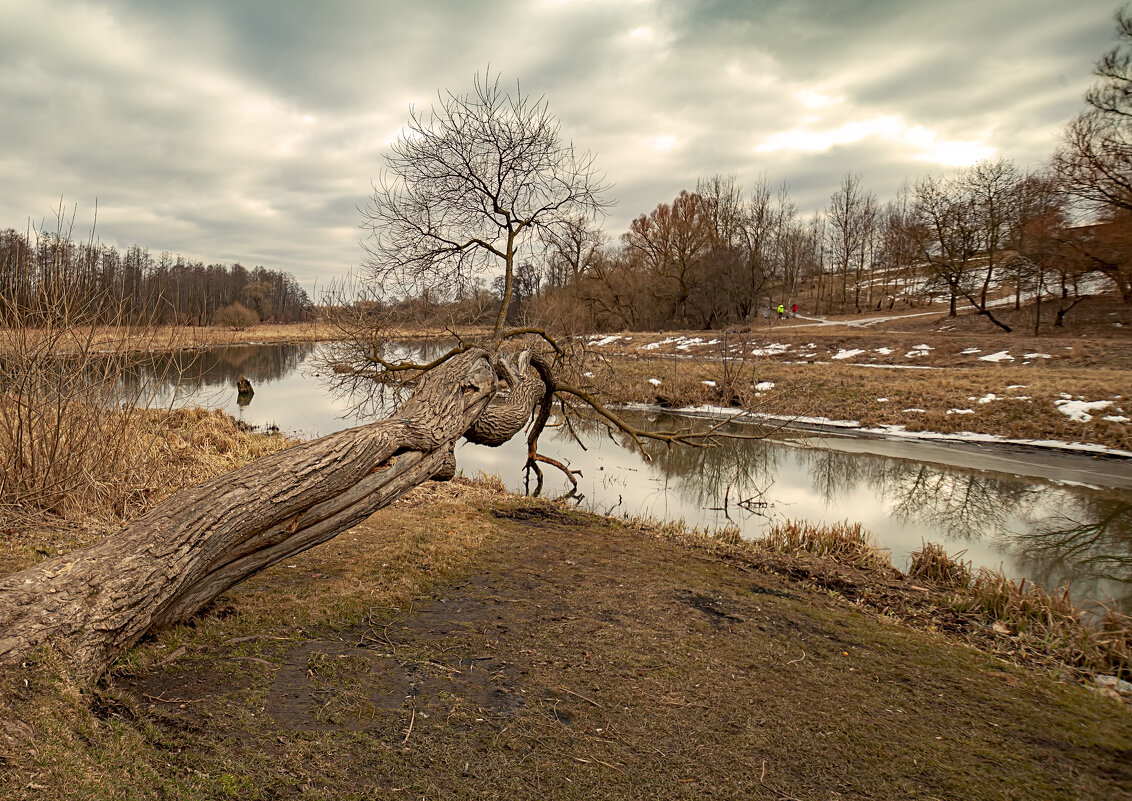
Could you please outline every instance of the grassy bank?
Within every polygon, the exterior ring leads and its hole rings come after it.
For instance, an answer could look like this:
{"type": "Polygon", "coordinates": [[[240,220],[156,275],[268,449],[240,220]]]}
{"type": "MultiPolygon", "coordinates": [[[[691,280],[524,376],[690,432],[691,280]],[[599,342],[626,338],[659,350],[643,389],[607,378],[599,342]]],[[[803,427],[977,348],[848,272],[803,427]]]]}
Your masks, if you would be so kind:
{"type": "Polygon", "coordinates": [[[1020,639],[974,608],[962,610],[948,581],[900,576],[852,533],[781,532],[774,549],[689,534],[676,527],[618,523],[504,495],[495,484],[428,484],[331,543],[268,570],[234,590],[194,623],[161,631],[132,651],[96,692],[79,692],[49,654],[3,679],[0,795],[6,798],[895,798],[1132,798],[1132,718],[1121,704],[1069,680],[1073,666],[991,644],[1020,639]]]}
{"type": "MultiPolygon", "coordinates": [[[[89,545],[175,492],[290,445],[295,441],[281,436],[249,432],[227,414],[199,409],[135,410],[98,418],[98,436],[91,436],[86,448],[58,449],[66,459],[66,469],[82,478],[66,503],[46,508],[37,502],[42,495],[31,494],[25,502],[17,502],[10,496],[0,503],[4,524],[0,526],[0,575],[15,572],[50,556],[89,545]],[[112,446],[114,460],[103,458],[112,446]]],[[[73,425],[73,414],[65,420],[73,425]]]]}
{"type": "Polygon", "coordinates": [[[1104,419],[1132,415],[1132,372],[1103,368],[1068,368],[1045,370],[1022,367],[971,367],[924,371],[879,369],[847,364],[794,364],[757,359],[729,367],[708,360],[612,356],[590,368],[592,386],[605,398],[675,407],[713,405],[788,417],[815,417],[857,422],[864,427],[899,425],[907,430],[948,433],[971,432],[1010,438],[1092,443],[1132,451],[1132,428],[1125,421],[1104,419]],[[1063,412],[1058,405],[1071,400],[1108,401],[1110,406],[1088,414],[1088,419],[1074,419],[1063,412]]]}

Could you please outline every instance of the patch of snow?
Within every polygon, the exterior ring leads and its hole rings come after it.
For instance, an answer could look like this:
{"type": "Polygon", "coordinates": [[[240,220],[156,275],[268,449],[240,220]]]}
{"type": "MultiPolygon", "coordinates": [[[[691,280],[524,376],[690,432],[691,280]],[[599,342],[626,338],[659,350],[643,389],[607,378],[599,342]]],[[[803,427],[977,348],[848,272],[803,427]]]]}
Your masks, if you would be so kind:
{"type": "Polygon", "coordinates": [[[1008,398],[1009,399],[1019,401],[1027,401],[1031,400],[1031,396],[1012,396],[1008,398]]]}
{"type": "Polygon", "coordinates": [[[902,410],[905,413],[926,413],[926,410],[921,408],[907,408],[902,410]]]}
{"type": "Polygon", "coordinates": [[[659,386],[662,382],[658,379],[654,378],[650,378],[649,380],[648,378],[649,383],[654,386],[659,386]]]}
{"type": "Polygon", "coordinates": [[[593,372],[588,371],[584,373],[585,378],[586,377],[591,378],[595,375],[594,374],[593,372]]]}
{"type": "Polygon", "coordinates": [[[760,356],[779,355],[790,349],[790,344],[773,343],[762,347],[756,348],[751,351],[751,355],[760,356]]]}
{"type": "Polygon", "coordinates": [[[988,393],[988,394],[978,399],[978,404],[987,404],[991,402],[1000,398],[993,393],[988,393]]]}
{"type": "Polygon", "coordinates": [[[959,355],[972,355],[981,352],[981,349],[972,347],[961,351],[959,355]]]}
{"type": "Polygon", "coordinates": [[[1013,390],[1026,388],[1029,385],[1008,385],[1006,389],[1009,390],[1013,390]]]}
{"type": "Polygon", "coordinates": [[[764,381],[756,384],[754,389],[761,392],[769,391],[775,387],[775,383],[768,381],[764,381]]]}
{"type": "Polygon", "coordinates": [[[714,388],[718,384],[713,380],[705,380],[700,383],[706,386],[714,388]]]}
{"type": "Polygon", "coordinates": [[[946,411],[946,415],[957,414],[962,415],[971,414],[975,414],[974,410],[970,409],[950,409],[946,411]]]}
{"type": "Polygon", "coordinates": [[[837,354],[833,355],[831,358],[835,360],[839,360],[850,359],[865,352],[863,349],[840,349],[837,354]]]}
{"type": "Polygon", "coordinates": [[[655,350],[665,345],[682,341],[684,337],[670,337],[663,340],[651,343],[641,346],[640,350],[655,350]]]}
{"type": "Polygon", "coordinates": [[[878,398],[875,400],[879,403],[884,403],[888,402],[888,398],[884,397],[880,397],[882,398],[878,398]]]}
{"type": "Polygon", "coordinates": [[[1035,359],[1039,358],[1044,359],[1049,359],[1053,358],[1050,354],[1038,353],[1027,353],[1029,354],[1024,354],[1023,358],[1030,359],[1035,359]]]}
{"type": "Polygon", "coordinates": [[[600,338],[596,335],[590,339],[590,345],[596,347],[601,347],[621,339],[621,335],[610,335],[600,338]]]}
{"type": "MultiPolygon", "coordinates": [[[[734,408],[705,405],[678,409],[682,413],[732,420],[769,420],[790,423],[809,424],[844,429],[856,429],[863,433],[890,434],[903,438],[932,441],[951,441],[1016,445],[1092,454],[1102,454],[1132,459],[1132,451],[1112,448],[1098,444],[1060,441],[1006,438],[996,435],[967,432],[948,433],[927,431],[897,431],[898,427],[876,428],[861,427],[858,421],[834,420],[822,417],[796,417],[749,412],[737,413],[734,408]]],[[[653,411],[657,409],[656,405],[639,403],[630,403],[617,406],[622,409],[653,411]]],[[[922,412],[922,409],[906,409],[905,412],[922,412]]]]}
{"type": "Polygon", "coordinates": [[[979,360],[991,362],[1013,361],[1014,357],[1007,351],[999,351],[999,352],[985,356],[979,357],[979,360]]]}
{"type": "Polygon", "coordinates": [[[1106,421],[1118,423],[1126,423],[1130,421],[1130,418],[1122,415],[1109,415],[1101,418],[1106,421]]]}
{"type": "Polygon", "coordinates": [[[1093,418],[1090,412],[1107,408],[1113,405],[1112,401],[1108,400],[1088,402],[1079,400],[1069,400],[1063,399],[1053,402],[1057,409],[1075,422],[1087,422],[1093,418]]]}
{"type": "Polygon", "coordinates": [[[886,347],[876,348],[875,352],[882,355],[889,355],[893,353],[893,349],[886,347]]]}

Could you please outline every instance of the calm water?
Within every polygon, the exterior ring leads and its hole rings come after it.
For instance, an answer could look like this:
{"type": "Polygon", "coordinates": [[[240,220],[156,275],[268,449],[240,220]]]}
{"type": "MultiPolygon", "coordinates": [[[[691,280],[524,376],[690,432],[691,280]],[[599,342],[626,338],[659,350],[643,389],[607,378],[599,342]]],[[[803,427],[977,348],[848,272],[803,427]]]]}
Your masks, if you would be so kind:
{"type": "MultiPolygon", "coordinates": [[[[541,450],[582,471],[579,483],[583,506],[614,515],[643,515],[711,528],[732,522],[753,538],[776,520],[795,519],[815,522],[860,521],[891,553],[898,566],[925,540],[941,543],[953,555],[961,551],[977,566],[1002,567],[1009,574],[1053,587],[1069,582],[1075,596],[1132,606],[1132,464],[1126,460],[1101,460],[828,435],[781,434],[764,440],[731,440],[716,448],[698,449],[648,445],[651,461],[614,440],[596,425],[580,429],[586,450],[557,429],[543,434],[541,450]]],[[[316,345],[277,345],[225,348],[197,355],[171,357],[166,369],[171,380],[162,400],[221,408],[253,426],[276,426],[285,432],[311,438],[371,419],[357,413],[357,397],[331,390],[316,345]],[[234,382],[245,374],[256,390],[249,404],[239,404],[234,382]]],[[[525,440],[519,438],[497,449],[462,443],[457,449],[457,466],[465,474],[498,473],[512,490],[524,491],[525,440]]],[[[707,423],[673,415],[632,411],[634,422],[669,428],[707,423]]],[[[566,482],[548,468],[545,494],[565,492],[566,482]]]]}

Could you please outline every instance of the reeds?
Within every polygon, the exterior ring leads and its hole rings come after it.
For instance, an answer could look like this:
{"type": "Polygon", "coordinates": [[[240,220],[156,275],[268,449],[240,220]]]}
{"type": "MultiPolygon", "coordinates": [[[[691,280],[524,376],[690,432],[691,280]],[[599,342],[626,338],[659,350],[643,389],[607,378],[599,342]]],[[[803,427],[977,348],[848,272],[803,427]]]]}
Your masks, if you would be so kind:
{"type": "Polygon", "coordinates": [[[1071,599],[1068,586],[1051,592],[1024,579],[1015,582],[1001,571],[984,568],[972,572],[971,563],[961,560],[962,552],[951,558],[938,544],[925,543],[921,549],[912,553],[909,576],[954,591],[949,603],[956,611],[977,616],[991,632],[1008,637],[1006,649],[1045,655],[1086,673],[1112,674],[1127,678],[1132,670],[1132,618],[1117,611],[1101,607],[1085,612],[1071,599]]]}
{"type": "Polygon", "coordinates": [[[1117,675],[1123,678],[1132,678],[1132,618],[1115,610],[1100,608],[1096,611],[1083,611],[1072,600],[1067,586],[1051,592],[1022,579],[1016,582],[1001,572],[981,568],[969,586],[959,588],[952,602],[957,610],[977,613],[996,632],[1014,637],[1017,648],[1053,656],[1063,663],[1088,673],[1117,675]]]}
{"type": "Polygon", "coordinates": [[[775,551],[792,554],[806,552],[844,562],[859,567],[890,567],[888,552],[877,544],[872,534],[862,528],[861,524],[844,522],[826,526],[805,521],[787,520],[773,525],[759,541],[763,546],[775,551]]]}
{"type": "Polygon", "coordinates": [[[908,575],[915,579],[925,579],[944,587],[955,588],[970,586],[972,575],[970,562],[964,562],[961,558],[965,550],[951,558],[939,544],[924,542],[920,551],[912,551],[908,575]]]}

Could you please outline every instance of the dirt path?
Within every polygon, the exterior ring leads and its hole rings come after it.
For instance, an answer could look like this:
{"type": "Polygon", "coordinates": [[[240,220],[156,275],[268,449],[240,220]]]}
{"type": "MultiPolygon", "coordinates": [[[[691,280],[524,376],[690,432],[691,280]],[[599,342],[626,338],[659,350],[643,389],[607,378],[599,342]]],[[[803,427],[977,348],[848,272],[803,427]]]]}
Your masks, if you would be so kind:
{"type": "MultiPolygon", "coordinates": [[[[858,578],[851,568],[783,561],[754,565],[539,505],[516,501],[454,517],[490,532],[469,566],[397,610],[375,606],[350,623],[329,612],[322,626],[262,628],[242,638],[203,633],[189,655],[118,681],[118,691],[132,698],[172,776],[189,776],[196,797],[287,798],[734,798],[738,799],[967,798],[1132,799],[1132,717],[1115,703],[1080,687],[1051,681],[935,635],[887,624],[845,602],[858,578]]],[[[359,532],[355,555],[362,560],[368,539],[436,522],[438,510],[427,505],[399,510],[359,532]]],[[[283,571],[300,597],[344,568],[313,555],[283,571]]],[[[244,602],[237,592],[230,613],[238,621],[244,602]]]]}

